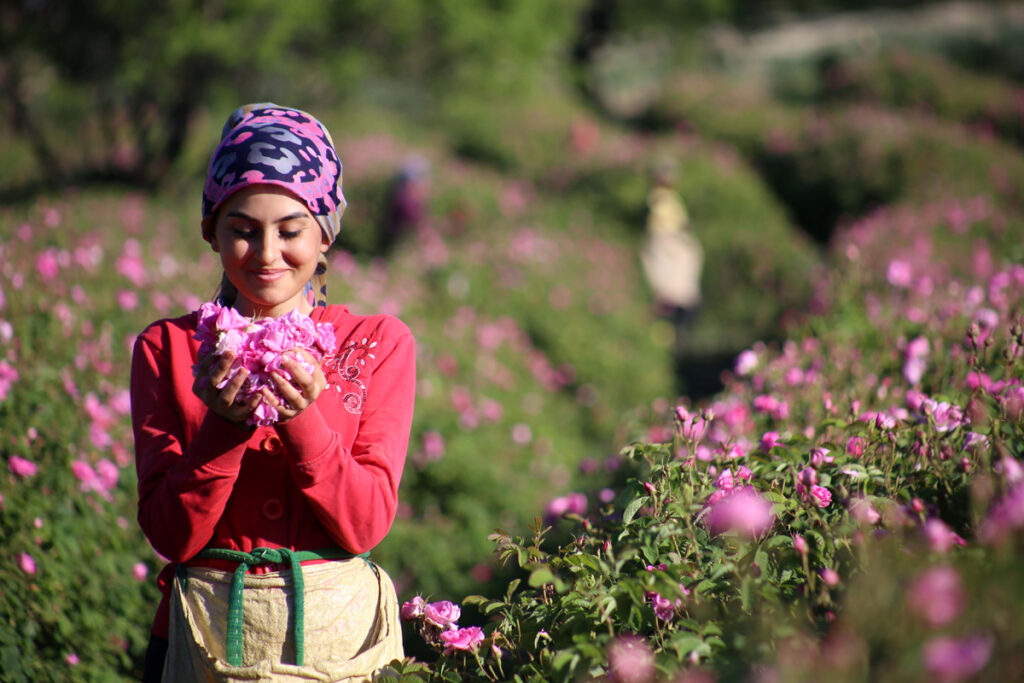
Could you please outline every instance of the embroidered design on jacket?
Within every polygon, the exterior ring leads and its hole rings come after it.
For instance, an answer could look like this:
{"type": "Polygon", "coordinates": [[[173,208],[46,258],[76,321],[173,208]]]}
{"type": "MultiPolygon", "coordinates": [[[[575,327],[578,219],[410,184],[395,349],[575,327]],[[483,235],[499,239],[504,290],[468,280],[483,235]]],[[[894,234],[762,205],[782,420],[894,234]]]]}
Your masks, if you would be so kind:
{"type": "Polygon", "coordinates": [[[358,342],[351,340],[345,344],[339,352],[328,354],[324,359],[323,364],[326,378],[330,387],[342,394],[342,402],[346,410],[354,415],[362,412],[367,393],[367,388],[361,376],[366,367],[367,361],[376,359],[374,351],[379,341],[370,341],[368,337],[364,337],[358,342]]]}

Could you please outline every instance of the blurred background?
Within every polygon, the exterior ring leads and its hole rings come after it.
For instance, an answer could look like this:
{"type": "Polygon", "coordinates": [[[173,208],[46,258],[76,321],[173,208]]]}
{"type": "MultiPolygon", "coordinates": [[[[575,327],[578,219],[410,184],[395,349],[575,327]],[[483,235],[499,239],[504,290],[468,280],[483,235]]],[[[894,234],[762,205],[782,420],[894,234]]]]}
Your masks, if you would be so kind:
{"type": "Polygon", "coordinates": [[[126,399],[131,339],[152,319],[191,311],[216,290],[220,268],[199,233],[200,195],[207,163],[227,114],[245,102],[272,101],[312,112],[331,130],[343,163],[349,207],[331,259],[331,299],[360,313],[387,312],[403,318],[419,341],[418,402],[398,521],[374,557],[394,576],[403,600],[418,592],[440,600],[503,590],[510,575],[495,563],[487,535],[497,527],[520,530],[535,517],[584,509],[616,491],[619,449],[635,439],[656,439],[677,401],[713,396],[742,350],[783,339],[784,330],[817,309],[816,285],[829,265],[832,232],[881,208],[939,206],[952,223],[960,202],[980,198],[1020,229],[1024,153],[1024,3],[818,0],[598,0],[273,2],[256,0],[61,3],[44,0],[14,0],[0,6],[0,354],[0,424],[7,456],[27,459],[38,469],[0,479],[3,557],[0,561],[0,669],[12,680],[34,680],[55,661],[130,678],[139,669],[161,566],[134,523],[134,475],[126,399]],[[685,253],[686,268],[652,266],[667,253],[685,253]]]}

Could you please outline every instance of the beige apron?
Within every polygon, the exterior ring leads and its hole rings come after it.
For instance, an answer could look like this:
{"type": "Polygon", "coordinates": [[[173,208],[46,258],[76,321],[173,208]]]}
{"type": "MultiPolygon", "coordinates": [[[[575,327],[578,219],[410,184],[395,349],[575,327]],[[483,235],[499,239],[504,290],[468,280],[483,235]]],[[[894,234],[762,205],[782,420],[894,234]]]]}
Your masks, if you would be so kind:
{"type": "Polygon", "coordinates": [[[188,567],[186,583],[175,579],[171,596],[169,647],[163,675],[164,683],[211,681],[369,681],[392,660],[404,657],[396,592],[389,576],[381,569],[359,557],[303,566],[304,594],[304,666],[295,665],[295,654],[291,570],[244,576],[243,655],[242,666],[230,666],[226,660],[227,617],[232,573],[208,568],[188,567]]]}

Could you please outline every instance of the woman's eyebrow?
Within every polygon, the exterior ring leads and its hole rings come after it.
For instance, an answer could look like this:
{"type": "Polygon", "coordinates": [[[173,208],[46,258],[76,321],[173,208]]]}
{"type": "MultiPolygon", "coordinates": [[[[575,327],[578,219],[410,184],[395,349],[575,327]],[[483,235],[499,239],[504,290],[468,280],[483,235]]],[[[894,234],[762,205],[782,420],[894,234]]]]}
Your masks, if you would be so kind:
{"type": "MultiPolygon", "coordinates": [[[[232,210],[226,215],[229,217],[234,217],[255,223],[260,223],[260,220],[245,213],[239,210],[232,210]]],[[[301,211],[297,211],[271,222],[273,223],[282,223],[292,220],[305,218],[308,214],[301,211]]]]}

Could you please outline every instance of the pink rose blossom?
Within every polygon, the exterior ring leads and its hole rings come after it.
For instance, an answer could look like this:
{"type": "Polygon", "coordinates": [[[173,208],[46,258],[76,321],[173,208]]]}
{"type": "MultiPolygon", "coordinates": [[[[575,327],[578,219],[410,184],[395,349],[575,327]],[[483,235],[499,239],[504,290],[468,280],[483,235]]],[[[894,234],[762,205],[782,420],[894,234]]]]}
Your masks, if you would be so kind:
{"type": "Polygon", "coordinates": [[[860,498],[853,501],[850,506],[850,510],[851,516],[858,522],[870,526],[877,524],[881,518],[880,514],[876,511],[870,502],[864,498],[860,498]]]}
{"type": "Polygon", "coordinates": [[[426,603],[422,596],[417,595],[410,601],[404,602],[401,608],[401,618],[406,621],[417,619],[423,616],[425,611],[426,603]]]}
{"type": "Polygon", "coordinates": [[[130,290],[121,290],[117,292],[116,298],[119,307],[126,311],[131,311],[136,309],[139,304],[139,298],[137,292],[130,290]]]}
{"type": "Polygon", "coordinates": [[[815,467],[819,467],[825,463],[831,463],[834,461],[834,457],[829,455],[830,451],[829,449],[822,447],[816,447],[811,450],[810,455],[811,464],[815,467]]]}
{"type": "Polygon", "coordinates": [[[481,628],[477,626],[470,626],[468,627],[444,631],[440,635],[440,639],[445,646],[443,654],[448,655],[458,651],[476,651],[484,639],[484,635],[481,628]]]}
{"type": "Polygon", "coordinates": [[[769,451],[779,442],[780,436],[778,432],[770,431],[764,433],[760,442],[760,446],[763,451],[769,451]]]}
{"type": "Polygon", "coordinates": [[[929,518],[922,527],[923,534],[931,550],[938,553],[943,554],[947,553],[954,545],[966,545],[966,542],[957,534],[950,529],[942,520],[935,518],[929,518]]]}
{"type": "Polygon", "coordinates": [[[961,613],[966,603],[967,597],[960,575],[950,566],[938,566],[923,571],[912,583],[907,594],[907,603],[911,611],[923,618],[932,627],[942,626],[951,622],[961,613]]]}
{"type": "Polygon", "coordinates": [[[992,638],[985,636],[970,636],[958,639],[950,637],[943,636],[934,638],[925,645],[922,651],[922,659],[925,669],[941,683],[953,683],[969,679],[982,670],[988,662],[993,646],[992,638]]]}
{"type": "Polygon", "coordinates": [[[548,505],[546,512],[547,519],[552,520],[556,519],[566,514],[570,514],[585,515],[587,508],[587,499],[585,494],[577,492],[571,492],[565,496],[557,497],[551,500],[548,505]]]}
{"type": "Polygon", "coordinates": [[[104,481],[88,462],[83,460],[77,460],[72,462],[71,466],[72,474],[80,481],[79,490],[85,493],[92,492],[96,492],[109,501],[111,498],[104,481]]]}
{"type": "Polygon", "coordinates": [[[832,587],[838,586],[840,582],[840,578],[837,572],[831,568],[825,568],[821,570],[821,577],[823,581],[827,586],[832,587]]]}
{"type": "Polygon", "coordinates": [[[11,388],[19,378],[19,374],[17,370],[4,360],[0,360],[0,401],[5,400],[11,388]]]}
{"type": "Polygon", "coordinates": [[[806,487],[810,487],[818,483],[817,472],[813,467],[805,467],[799,474],[799,483],[806,487]]]}
{"type": "MultiPolygon", "coordinates": [[[[807,486],[802,483],[797,483],[797,492],[801,494],[804,500],[812,502],[818,507],[823,508],[828,507],[831,502],[832,497],[831,493],[827,488],[814,484],[807,486]]],[[[805,472],[810,469],[809,467],[805,472]]]]}
{"type": "Polygon", "coordinates": [[[21,478],[26,478],[35,475],[37,471],[37,464],[19,456],[11,456],[8,463],[9,470],[15,475],[21,478]]]}
{"type": "Polygon", "coordinates": [[[793,542],[795,550],[801,555],[807,555],[809,551],[809,547],[806,540],[803,536],[798,534],[793,534],[793,542]]]}
{"type": "Polygon", "coordinates": [[[439,432],[433,431],[426,431],[423,435],[423,451],[425,458],[428,462],[438,460],[444,455],[445,449],[445,444],[443,436],[439,432]]]}
{"type": "Polygon", "coordinates": [[[1001,473],[1009,484],[1015,484],[1024,479],[1024,469],[1018,460],[1011,456],[1004,456],[995,467],[996,471],[1001,473]]]}
{"type": "Polygon", "coordinates": [[[991,509],[981,524],[980,535],[985,542],[998,544],[1002,543],[1012,531],[1024,526],[1024,484],[1015,484],[991,509]]]}
{"type": "Polygon", "coordinates": [[[146,564],[142,562],[138,562],[133,565],[132,574],[134,579],[138,581],[145,581],[148,575],[148,568],[146,564]]]}
{"type": "Polygon", "coordinates": [[[513,426],[512,433],[512,437],[514,442],[519,445],[528,445],[532,439],[532,431],[528,424],[522,423],[518,423],[513,426]]]}
{"type": "Polygon", "coordinates": [[[77,666],[80,662],[79,656],[75,653],[70,653],[65,656],[64,660],[68,666],[77,666]]]}
{"type": "Polygon", "coordinates": [[[453,630],[457,628],[457,621],[461,615],[461,611],[460,607],[448,601],[441,601],[425,604],[423,612],[423,617],[429,623],[443,630],[453,630]]]}
{"type": "Polygon", "coordinates": [[[764,394],[754,397],[752,404],[755,411],[761,413],[770,413],[777,409],[779,401],[776,397],[770,394],[764,394]]]}
{"type": "Polygon", "coordinates": [[[753,372],[758,367],[758,359],[757,354],[753,351],[748,349],[741,352],[737,357],[734,366],[735,373],[740,376],[746,376],[753,372]]]}
{"type": "Polygon", "coordinates": [[[913,279],[913,274],[911,266],[907,261],[893,259],[888,265],[886,273],[886,279],[892,286],[905,289],[911,286],[913,279]]]}
{"type": "Polygon", "coordinates": [[[741,458],[746,455],[744,444],[733,442],[727,444],[723,444],[718,448],[716,448],[714,452],[718,455],[721,460],[733,460],[741,458]]]}
{"type": "Polygon", "coordinates": [[[19,554],[18,561],[19,567],[25,574],[34,575],[36,572],[36,564],[33,557],[26,553],[23,552],[19,554]]]}
{"type": "Polygon", "coordinates": [[[964,440],[963,450],[984,451],[988,449],[989,445],[988,436],[974,432],[968,432],[964,440]]]}
{"type": "Polygon", "coordinates": [[[96,472],[101,485],[104,490],[109,490],[115,488],[119,479],[120,472],[117,466],[109,460],[104,458],[99,461],[96,466],[96,472]]]}
{"type": "Polygon", "coordinates": [[[682,609],[683,605],[682,599],[671,600],[654,591],[650,591],[645,595],[651,602],[656,618],[666,622],[672,621],[677,609],[682,609]]]}
{"type": "Polygon", "coordinates": [[[918,337],[907,344],[905,351],[905,358],[903,372],[904,379],[911,385],[915,386],[919,384],[924,373],[927,367],[927,358],[929,354],[929,343],[926,337],[918,337]]]}
{"type": "Polygon", "coordinates": [[[862,437],[854,436],[848,439],[846,445],[846,450],[847,454],[858,458],[862,456],[867,441],[862,437]]]}
{"type": "Polygon", "coordinates": [[[58,251],[54,248],[49,248],[37,254],[35,262],[36,269],[45,284],[55,280],[60,268],[58,258],[58,251]]]}
{"type": "Polygon", "coordinates": [[[629,634],[623,634],[610,643],[607,650],[608,670],[611,678],[618,683],[646,683],[654,678],[655,672],[655,665],[654,656],[646,641],[640,636],[629,634]]]}
{"type": "Polygon", "coordinates": [[[761,535],[770,527],[774,520],[771,503],[760,495],[750,485],[739,489],[734,489],[733,492],[712,503],[707,518],[707,523],[712,533],[717,534],[732,530],[746,536],[757,537],[761,535]]]}
{"type": "Polygon", "coordinates": [[[927,420],[929,416],[934,423],[936,431],[945,433],[952,430],[967,423],[962,410],[959,406],[953,405],[947,402],[939,402],[929,398],[923,398],[921,405],[921,411],[927,420]]]}

